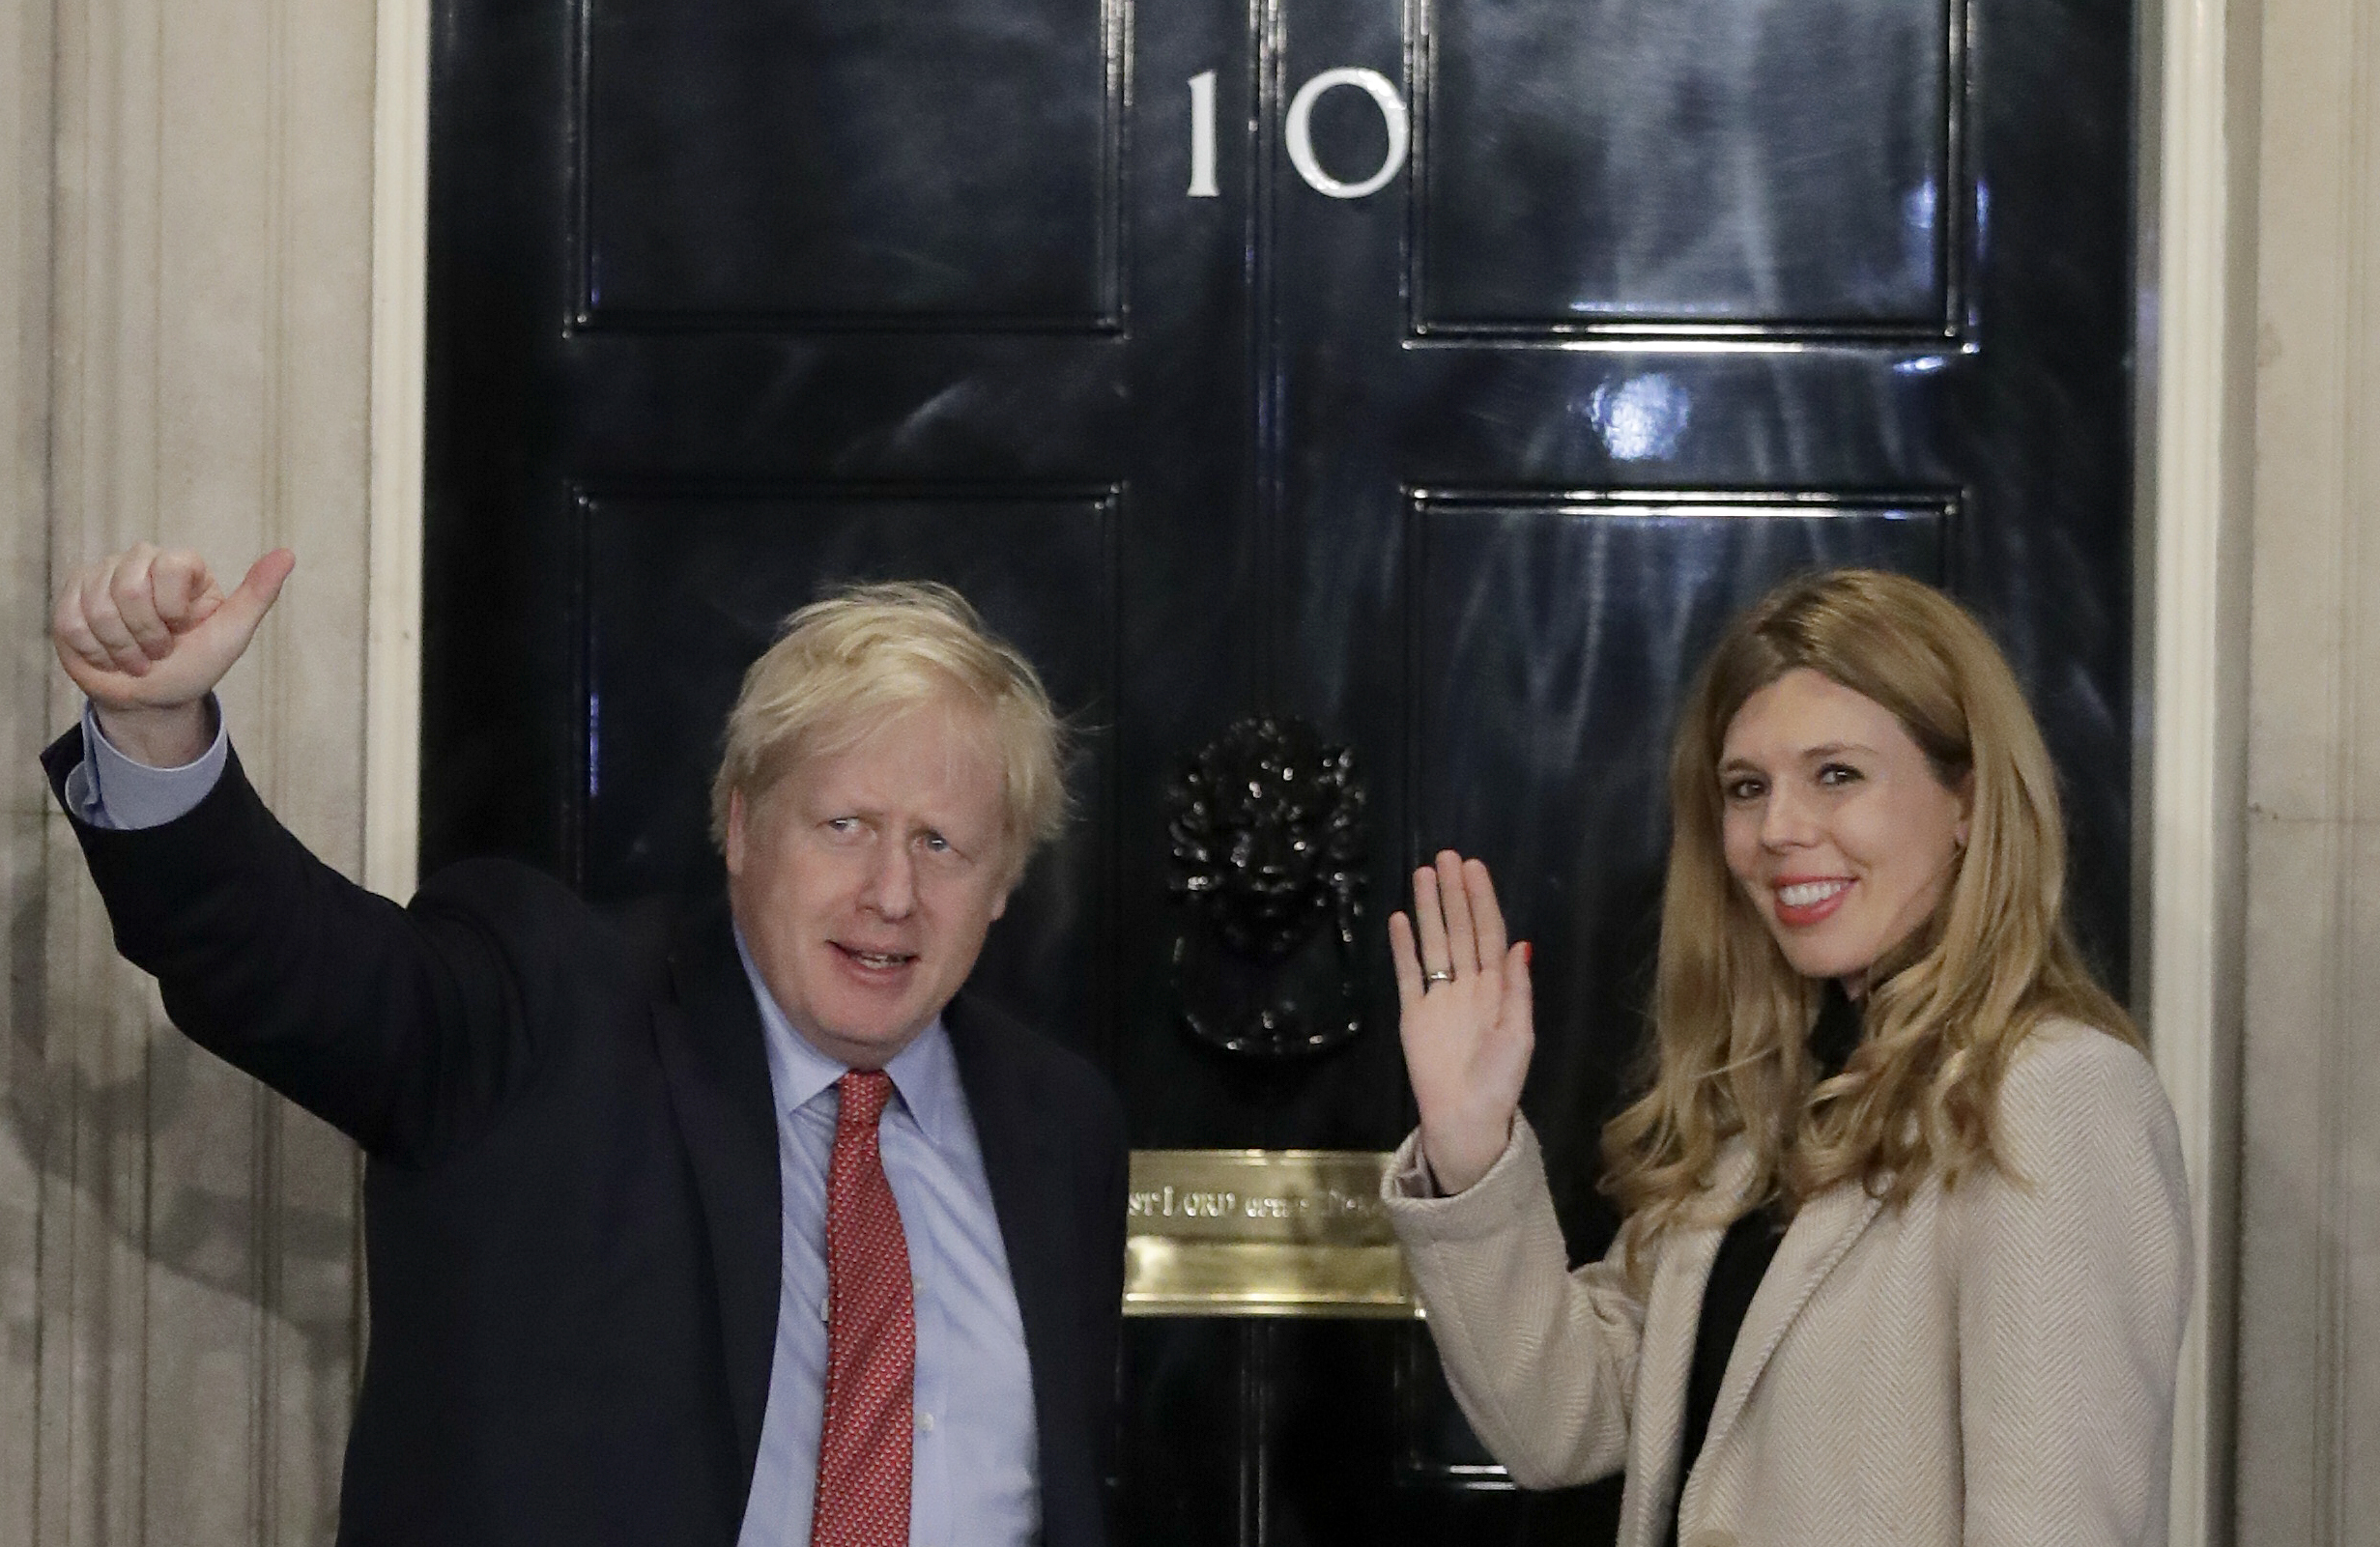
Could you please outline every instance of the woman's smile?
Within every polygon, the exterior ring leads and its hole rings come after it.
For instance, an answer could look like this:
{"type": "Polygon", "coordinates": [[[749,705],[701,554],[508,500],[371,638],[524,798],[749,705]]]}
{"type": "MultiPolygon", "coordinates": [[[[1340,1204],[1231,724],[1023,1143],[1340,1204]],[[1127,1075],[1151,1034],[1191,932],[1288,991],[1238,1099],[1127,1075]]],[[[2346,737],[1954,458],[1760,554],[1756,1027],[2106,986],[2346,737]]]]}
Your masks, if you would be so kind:
{"type": "Polygon", "coordinates": [[[1814,925],[1831,916],[1840,906],[1855,882],[1849,878],[1833,877],[1821,879],[1788,879],[1772,883],[1775,900],[1774,916],[1779,924],[1789,928],[1802,928],[1814,925]]]}

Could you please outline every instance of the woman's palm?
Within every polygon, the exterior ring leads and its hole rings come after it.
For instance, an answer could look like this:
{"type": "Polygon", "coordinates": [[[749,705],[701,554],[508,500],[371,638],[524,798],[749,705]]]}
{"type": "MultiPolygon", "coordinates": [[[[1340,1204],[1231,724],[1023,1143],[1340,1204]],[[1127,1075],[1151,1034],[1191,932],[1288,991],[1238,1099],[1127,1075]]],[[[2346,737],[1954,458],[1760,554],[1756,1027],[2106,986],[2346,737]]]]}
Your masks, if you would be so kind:
{"type": "Polygon", "coordinates": [[[1400,1036],[1420,1119],[1423,1151],[1442,1189],[1462,1191],[1482,1175],[1506,1145],[1534,1043],[1528,945],[1508,944],[1491,878],[1480,861],[1462,861],[1449,851],[1414,875],[1414,916],[1398,913],[1391,919],[1391,949],[1400,999],[1400,1036]]]}

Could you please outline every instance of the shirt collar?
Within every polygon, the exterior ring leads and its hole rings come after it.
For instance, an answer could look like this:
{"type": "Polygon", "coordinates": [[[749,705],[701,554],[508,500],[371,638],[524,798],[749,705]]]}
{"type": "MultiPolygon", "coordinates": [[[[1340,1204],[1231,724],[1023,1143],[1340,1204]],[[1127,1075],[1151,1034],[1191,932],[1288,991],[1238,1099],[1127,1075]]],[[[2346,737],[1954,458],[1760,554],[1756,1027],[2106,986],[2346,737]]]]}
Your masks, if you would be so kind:
{"type": "MultiPolygon", "coordinates": [[[[765,985],[738,926],[734,930],[735,946],[761,1018],[774,1096],[779,1108],[787,1115],[807,1104],[847,1073],[849,1067],[824,1054],[793,1026],[765,985]]],[[[885,1067],[900,1099],[930,1141],[940,1147],[952,1133],[960,1089],[956,1059],[940,1014],[885,1067]]]]}

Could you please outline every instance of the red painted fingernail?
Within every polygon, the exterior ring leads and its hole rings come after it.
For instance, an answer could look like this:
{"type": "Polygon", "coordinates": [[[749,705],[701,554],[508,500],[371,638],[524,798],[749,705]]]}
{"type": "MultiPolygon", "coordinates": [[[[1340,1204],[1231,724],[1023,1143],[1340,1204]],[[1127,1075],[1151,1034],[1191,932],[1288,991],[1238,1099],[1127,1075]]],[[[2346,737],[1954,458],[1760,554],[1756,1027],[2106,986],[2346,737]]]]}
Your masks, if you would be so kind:
{"type": "Polygon", "coordinates": [[[1523,942],[1521,947],[1523,965],[1528,965],[1532,963],[1534,959],[1534,946],[1528,942],[1523,942]]]}

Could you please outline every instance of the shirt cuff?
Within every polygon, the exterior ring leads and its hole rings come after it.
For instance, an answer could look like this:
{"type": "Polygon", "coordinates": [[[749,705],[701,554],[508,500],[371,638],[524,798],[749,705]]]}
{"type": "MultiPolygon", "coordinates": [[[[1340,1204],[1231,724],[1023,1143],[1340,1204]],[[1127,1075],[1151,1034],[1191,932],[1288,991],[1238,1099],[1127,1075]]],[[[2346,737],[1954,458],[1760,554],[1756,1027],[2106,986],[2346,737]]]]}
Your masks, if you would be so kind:
{"type": "Polygon", "coordinates": [[[217,702],[210,695],[207,705],[216,729],[211,744],[196,759],[180,767],[159,769],[138,761],[111,744],[100,730],[94,707],[86,701],[82,715],[85,759],[66,779],[67,805],[88,825],[110,830],[135,830],[164,825],[197,807],[218,781],[229,759],[227,730],[217,702]]]}

